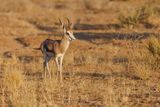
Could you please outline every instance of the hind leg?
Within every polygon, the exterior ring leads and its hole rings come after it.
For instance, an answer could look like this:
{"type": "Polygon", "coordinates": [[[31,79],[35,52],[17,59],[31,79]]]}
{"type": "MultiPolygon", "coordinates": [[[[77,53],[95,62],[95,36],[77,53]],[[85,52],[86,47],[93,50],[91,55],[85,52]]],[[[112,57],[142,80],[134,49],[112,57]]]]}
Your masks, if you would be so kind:
{"type": "Polygon", "coordinates": [[[45,53],[44,56],[44,60],[43,65],[44,77],[45,81],[46,79],[46,64],[47,66],[46,57],[47,57],[45,53]]]}
{"type": "Polygon", "coordinates": [[[43,63],[44,76],[45,81],[46,79],[46,66],[47,64],[45,60],[43,63]]]}
{"type": "Polygon", "coordinates": [[[45,72],[44,77],[46,80],[46,69],[49,74],[50,78],[51,78],[51,73],[50,72],[49,65],[48,65],[51,58],[51,57],[46,55],[45,58],[45,60],[43,64],[44,70],[44,74],[45,72]]]}

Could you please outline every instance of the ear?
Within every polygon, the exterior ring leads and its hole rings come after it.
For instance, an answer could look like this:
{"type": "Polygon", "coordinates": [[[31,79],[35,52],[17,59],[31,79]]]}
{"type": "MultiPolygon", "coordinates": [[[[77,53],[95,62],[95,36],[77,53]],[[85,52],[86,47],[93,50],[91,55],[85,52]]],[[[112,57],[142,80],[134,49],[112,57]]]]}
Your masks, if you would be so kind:
{"type": "Polygon", "coordinates": [[[67,31],[65,27],[64,26],[63,29],[64,35],[67,31]]]}

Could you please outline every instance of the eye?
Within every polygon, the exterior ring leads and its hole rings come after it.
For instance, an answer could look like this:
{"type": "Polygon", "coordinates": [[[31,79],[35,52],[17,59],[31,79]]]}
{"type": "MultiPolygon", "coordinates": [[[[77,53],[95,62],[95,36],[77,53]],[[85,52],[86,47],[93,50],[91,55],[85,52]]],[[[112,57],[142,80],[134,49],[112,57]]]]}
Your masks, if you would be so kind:
{"type": "Polygon", "coordinates": [[[70,33],[66,32],[67,35],[70,35],[68,34],[70,33]]]}

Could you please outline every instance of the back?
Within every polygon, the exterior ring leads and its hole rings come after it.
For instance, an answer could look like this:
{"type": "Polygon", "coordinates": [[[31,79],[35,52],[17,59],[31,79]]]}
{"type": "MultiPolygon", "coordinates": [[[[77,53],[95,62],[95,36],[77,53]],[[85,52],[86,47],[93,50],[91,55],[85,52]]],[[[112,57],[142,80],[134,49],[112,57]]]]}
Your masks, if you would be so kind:
{"type": "Polygon", "coordinates": [[[42,43],[40,47],[41,47],[42,54],[44,51],[49,52],[54,52],[55,44],[56,46],[60,44],[60,40],[57,40],[47,39],[43,42],[42,43]]]}

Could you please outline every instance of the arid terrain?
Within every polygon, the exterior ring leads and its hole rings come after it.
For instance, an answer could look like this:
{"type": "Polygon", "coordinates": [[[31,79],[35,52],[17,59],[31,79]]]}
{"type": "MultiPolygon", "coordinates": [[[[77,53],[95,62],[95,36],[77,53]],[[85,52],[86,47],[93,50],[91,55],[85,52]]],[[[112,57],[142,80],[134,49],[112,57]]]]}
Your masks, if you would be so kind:
{"type": "Polygon", "coordinates": [[[160,107],[160,26],[160,0],[1,0],[0,3],[0,107],[160,107]],[[44,81],[43,60],[43,56],[41,51],[33,49],[40,47],[41,42],[48,38],[51,39],[61,39],[63,34],[61,26],[58,19],[59,17],[65,23],[67,23],[66,16],[73,22],[73,30],[76,40],[72,41],[64,57],[63,68],[63,85],[59,83],[56,75],[57,69],[53,59],[49,64],[52,74],[52,79],[48,78],[44,81]]]}

